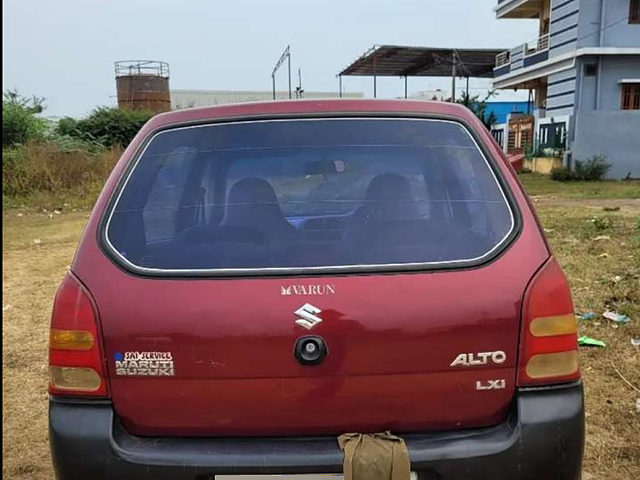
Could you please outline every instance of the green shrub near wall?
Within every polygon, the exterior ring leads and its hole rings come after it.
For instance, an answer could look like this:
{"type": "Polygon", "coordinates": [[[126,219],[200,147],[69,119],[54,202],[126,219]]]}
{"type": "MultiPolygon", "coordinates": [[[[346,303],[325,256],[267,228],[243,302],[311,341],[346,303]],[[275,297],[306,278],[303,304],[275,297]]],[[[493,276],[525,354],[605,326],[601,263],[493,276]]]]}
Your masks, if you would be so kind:
{"type": "Polygon", "coordinates": [[[611,166],[606,160],[606,157],[602,156],[595,156],[585,161],[576,160],[573,170],[571,170],[565,167],[558,168],[551,171],[551,179],[559,181],[600,181],[604,179],[611,166]]]}

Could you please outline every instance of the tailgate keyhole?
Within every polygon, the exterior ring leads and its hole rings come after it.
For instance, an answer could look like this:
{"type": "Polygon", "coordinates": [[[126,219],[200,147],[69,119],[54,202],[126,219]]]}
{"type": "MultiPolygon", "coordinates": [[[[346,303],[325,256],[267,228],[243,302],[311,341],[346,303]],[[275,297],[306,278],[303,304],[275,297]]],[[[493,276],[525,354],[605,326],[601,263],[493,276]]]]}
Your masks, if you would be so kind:
{"type": "Polygon", "coordinates": [[[318,365],[323,361],[327,354],[327,348],[324,339],[318,336],[305,336],[299,338],[296,342],[294,350],[294,354],[297,360],[303,365],[318,365]]]}

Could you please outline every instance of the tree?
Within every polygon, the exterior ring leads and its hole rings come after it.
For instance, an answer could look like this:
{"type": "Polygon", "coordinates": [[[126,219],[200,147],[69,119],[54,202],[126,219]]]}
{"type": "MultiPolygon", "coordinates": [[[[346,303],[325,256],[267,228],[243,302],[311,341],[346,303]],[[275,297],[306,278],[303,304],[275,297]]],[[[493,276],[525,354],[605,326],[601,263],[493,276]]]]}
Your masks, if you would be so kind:
{"type": "Polygon", "coordinates": [[[34,114],[38,114],[44,112],[44,105],[45,97],[38,97],[34,95],[29,98],[22,96],[17,89],[10,89],[3,92],[3,106],[16,107],[22,108],[34,114]]]}
{"type": "Polygon", "coordinates": [[[488,100],[496,95],[496,91],[491,89],[484,98],[480,99],[479,95],[472,96],[463,91],[460,98],[456,100],[456,103],[464,105],[472,111],[486,127],[486,128],[490,130],[492,126],[497,122],[497,118],[494,112],[486,113],[488,100]]]}
{"type": "Polygon", "coordinates": [[[7,90],[3,92],[3,147],[9,147],[24,144],[31,140],[43,139],[47,128],[45,120],[36,116],[44,111],[44,98],[33,96],[29,98],[23,96],[16,90],[7,90]]]}

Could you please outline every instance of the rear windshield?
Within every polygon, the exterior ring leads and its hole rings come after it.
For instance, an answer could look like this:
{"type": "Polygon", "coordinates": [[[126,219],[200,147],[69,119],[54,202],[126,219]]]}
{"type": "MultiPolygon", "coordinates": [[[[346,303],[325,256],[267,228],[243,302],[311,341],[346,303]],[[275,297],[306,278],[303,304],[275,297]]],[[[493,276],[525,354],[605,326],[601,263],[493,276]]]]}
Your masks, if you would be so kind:
{"type": "Polygon", "coordinates": [[[400,267],[478,261],[494,252],[514,228],[513,214],[489,165],[465,127],[453,121],[417,119],[372,119],[356,118],[256,121],[178,128],[156,134],[136,163],[107,219],[106,240],[112,252],[126,265],[151,271],[210,271],[320,269],[400,267]]]}

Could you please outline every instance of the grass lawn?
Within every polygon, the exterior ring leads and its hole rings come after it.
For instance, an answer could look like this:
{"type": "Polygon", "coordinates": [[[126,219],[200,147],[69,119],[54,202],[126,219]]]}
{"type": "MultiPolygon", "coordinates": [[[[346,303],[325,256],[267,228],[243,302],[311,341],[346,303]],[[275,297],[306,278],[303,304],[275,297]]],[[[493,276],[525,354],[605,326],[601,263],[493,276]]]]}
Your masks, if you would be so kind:
{"type": "Polygon", "coordinates": [[[532,173],[519,174],[520,179],[530,196],[547,196],[559,198],[586,199],[640,199],[640,180],[626,181],[613,181],[591,182],[578,181],[574,182],[563,182],[551,181],[548,176],[532,173]]]}
{"type": "MultiPolygon", "coordinates": [[[[605,341],[608,347],[602,349],[581,349],[581,358],[586,390],[587,420],[587,438],[584,479],[636,480],[640,478],[640,415],[635,406],[640,393],[621,378],[640,389],[640,350],[631,344],[631,337],[640,337],[640,201],[628,199],[640,198],[640,183],[620,182],[558,184],[536,175],[525,175],[521,178],[532,195],[553,197],[534,203],[555,253],[571,281],[577,313],[593,311],[599,315],[595,321],[581,322],[580,333],[605,341]],[[631,323],[617,327],[599,316],[607,307],[631,316],[631,323]]],[[[89,212],[63,212],[50,218],[48,213],[10,209],[3,212],[3,479],[52,479],[52,473],[47,444],[47,328],[55,289],[70,263],[89,212]]]]}

